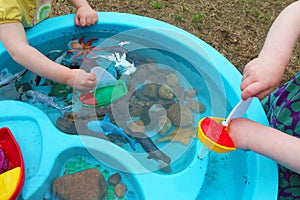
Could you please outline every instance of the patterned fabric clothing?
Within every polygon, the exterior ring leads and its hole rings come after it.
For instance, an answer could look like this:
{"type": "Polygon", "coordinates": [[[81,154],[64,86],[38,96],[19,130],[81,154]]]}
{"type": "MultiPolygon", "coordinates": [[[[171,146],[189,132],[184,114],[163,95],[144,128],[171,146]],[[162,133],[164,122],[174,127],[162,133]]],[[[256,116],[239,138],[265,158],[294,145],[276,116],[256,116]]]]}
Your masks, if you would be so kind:
{"type": "MultiPolygon", "coordinates": [[[[280,87],[262,101],[263,106],[265,110],[271,127],[296,137],[300,138],[300,75],[299,71],[290,81],[280,87]]],[[[279,187],[278,200],[289,200],[300,199],[300,175],[282,166],[279,166],[279,187]]]]}
{"type": "Polygon", "coordinates": [[[41,21],[49,17],[50,12],[51,10],[51,6],[52,0],[0,0],[0,24],[19,22],[23,23],[21,24],[26,28],[31,27],[35,25],[41,21]]]}

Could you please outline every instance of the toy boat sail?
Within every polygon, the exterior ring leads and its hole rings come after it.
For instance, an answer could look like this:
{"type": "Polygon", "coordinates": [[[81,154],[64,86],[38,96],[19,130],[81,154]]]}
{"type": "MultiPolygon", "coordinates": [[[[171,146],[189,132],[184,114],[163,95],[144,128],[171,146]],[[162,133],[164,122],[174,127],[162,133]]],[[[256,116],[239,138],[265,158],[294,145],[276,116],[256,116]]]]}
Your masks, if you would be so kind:
{"type": "Polygon", "coordinates": [[[94,92],[85,93],[80,95],[80,100],[83,104],[88,105],[100,106],[108,104],[117,99],[123,96],[128,93],[127,88],[125,82],[122,80],[116,80],[111,74],[101,67],[95,67],[90,71],[95,74],[96,74],[97,78],[97,83],[98,81],[97,87],[94,92]]]}
{"type": "Polygon", "coordinates": [[[9,128],[4,127],[0,129],[0,149],[2,153],[0,160],[0,168],[2,168],[2,171],[0,175],[0,200],[15,200],[19,195],[21,191],[24,184],[25,175],[24,168],[24,163],[20,148],[9,128]],[[6,166],[3,164],[6,160],[6,166]]]}

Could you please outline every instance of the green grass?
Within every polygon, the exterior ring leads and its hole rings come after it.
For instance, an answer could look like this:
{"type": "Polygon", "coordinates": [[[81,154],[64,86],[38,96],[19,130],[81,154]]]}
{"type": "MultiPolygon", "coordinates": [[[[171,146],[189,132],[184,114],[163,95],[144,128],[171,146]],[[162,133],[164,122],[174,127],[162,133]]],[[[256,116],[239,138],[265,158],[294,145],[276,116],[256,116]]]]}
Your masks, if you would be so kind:
{"type": "Polygon", "coordinates": [[[175,14],[173,17],[176,21],[182,21],[183,20],[182,16],[178,15],[175,14]]]}
{"type": "Polygon", "coordinates": [[[194,22],[201,22],[203,20],[204,16],[204,14],[202,13],[197,13],[193,15],[191,21],[194,22]]]}
{"type": "Polygon", "coordinates": [[[152,7],[156,9],[161,9],[163,7],[163,3],[159,1],[153,1],[152,3],[152,7]]]}

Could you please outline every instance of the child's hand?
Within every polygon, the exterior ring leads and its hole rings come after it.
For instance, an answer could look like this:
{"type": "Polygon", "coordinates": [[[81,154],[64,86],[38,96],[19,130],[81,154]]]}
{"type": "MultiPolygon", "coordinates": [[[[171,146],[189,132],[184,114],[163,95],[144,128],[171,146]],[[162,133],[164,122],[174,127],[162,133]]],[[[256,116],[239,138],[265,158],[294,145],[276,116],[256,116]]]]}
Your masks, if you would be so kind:
{"type": "Polygon", "coordinates": [[[80,6],[77,10],[75,18],[75,24],[78,26],[82,26],[82,27],[86,26],[90,26],[98,22],[98,16],[96,11],[91,8],[91,7],[87,5],[82,5],[84,6],[80,6]]]}
{"type": "Polygon", "coordinates": [[[95,89],[97,83],[96,80],[96,75],[92,73],[87,73],[86,71],[79,69],[74,69],[72,70],[71,71],[70,76],[68,81],[67,84],[72,87],[72,88],[81,92],[87,92],[95,89]]]}
{"type": "Polygon", "coordinates": [[[241,86],[242,94],[242,99],[246,99],[252,97],[263,98],[272,92],[276,88],[277,88],[281,81],[284,73],[284,67],[281,67],[279,63],[274,59],[270,57],[269,59],[265,59],[260,57],[258,57],[247,64],[244,70],[241,86]]]}

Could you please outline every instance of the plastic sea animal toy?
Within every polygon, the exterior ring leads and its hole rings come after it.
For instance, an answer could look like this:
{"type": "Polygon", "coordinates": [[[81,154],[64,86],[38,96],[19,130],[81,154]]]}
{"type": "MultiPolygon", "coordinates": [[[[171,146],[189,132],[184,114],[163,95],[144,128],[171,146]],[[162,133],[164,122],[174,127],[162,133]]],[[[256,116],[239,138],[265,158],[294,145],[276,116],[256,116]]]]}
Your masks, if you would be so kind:
{"type": "Polygon", "coordinates": [[[187,127],[183,128],[177,128],[168,135],[164,137],[160,138],[154,141],[157,142],[171,142],[169,141],[175,142],[179,142],[185,145],[189,145],[191,140],[196,137],[197,128],[195,127],[187,127]]]}
{"type": "Polygon", "coordinates": [[[111,123],[110,119],[109,114],[106,113],[104,116],[103,120],[98,120],[90,121],[87,125],[87,127],[91,130],[95,132],[100,132],[105,134],[106,136],[112,134],[118,136],[120,136],[125,139],[129,143],[130,147],[134,150],[136,150],[135,143],[137,142],[131,138],[119,127],[112,123],[111,123]]]}
{"type": "Polygon", "coordinates": [[[130,131],[130,135],[134,137],[134,138],[142,147],[148,154],[148,159],[154,159],[154,160],[163,162],[163,163],[168,165],[171,161],[170,157],[158,149],[154,142],[144,133],[140,132],[134,132],[130,131]]]}
{"type": "Polygon", "coordinates": [[[103,51],[110,53],[117,53],[121,54],[128,53],[128,52],[129,51],[122,46],[126,45],[130,43],[127,41],[122,41],[124,42],[120,42],[119,45],[115,46],[111,46],[102,48],[103,51]]]}
{"type": "Polygon", "coordinates": [[[17,199],[21,191],[24,184],[25,175],[24,168],[24,163],[21,151],[18,144],[15,139],[9,128],[0,128],[0,199],[7,199],[12,200],[17,199]]]}
{"type": "Polygon", "coordinates": [[[116,58],[116,62],[115,67],[119,67],[119,66],[125,69],[124,75],[129,75],[135,72],[136,71],[136,67],[135,67],[134,63],[131,63],[126,60],[126,55],[124,52],[121,58],[119,53],[116,53],[115,55],[117,59],[116,58]]]}
{"type": "Polygon", "coordinates": [[[135,72],[136,71],[136,67],[135,67],[134,63],[130,63],[130,62],[126,60],[126,55],[124,52],[121,57],[119,53],[113,53],[113,54],[109,56],[103,55],[99,55],[95,57],[99,57],[104,58],[110,61],[115,62],[115,67],[118,68],[118,67],[121,68],[121,75],[126,74],[124,75],[129,75],[135,72]]]}
{"type": "Polygon", "coordinates": [[[51,59],[50,56],[53,54],[59,54],[52,59],[52,60],[57,63],[62,64],[62,62],[67,54],[69,52],[67,51],[63,52],[62,50],[52,50],[50,51],[46,54],[46,58],[47,57],[51,59]]]}
{"type": "Polygon", "coordinates": [[[64,113],[71,110],[72,109],[72,105],[64,107],[60,107],[58,103],[55,102],[55,98],[53,97],[51,97],[41,92],[33,90],[30,90],[26,92],[26,95],[33,99],[31,99],[31,103],[33,103],[38,102],[43,104],[43,105],[51,107],[56,109],[61,113],[59,114],[64,115],[64,113]]]}
{"type": "Polygon", "coordinates": [[[208,148],[214,151],[219,153],[223,153],[231,151],[236,149],[236,148],[233,142],[228,133],[228,126],[231,120],[235,118],[242,117],[249,107],[252,101],[252,97],[244,101],[242,99],[233,109],[228,116],[227,119],[214,117],[207,117],[200,120],[198,128],[198,137],[201,142],[208,148]]]}
{"type": "Polygon", "coordinates": [[[91,51],[94,50],[101,50],[101,48],[98,48],[94,46],[91,46],[91,43],[96,40],[98,40],[97,38],[93,38],[89,39],[85,44],[84,41],[84,36],[82,36],[79,40],[79,41],[75,39],[73,40],[72,41],[71,46],[70,44],[71,49],[66,52],[71,53],[75,52],[76,53],[73,58],[72,60],[74,61],[76,58],[81,56],[82,61],[85,61],[88,55],[97,56],[91,51]]]}
{"type": "Polygon", "coordinates": [[[12,75],[8,75],[9,73],[6,67],[1,73],[0,76],[0,88],[8,85],[16,81],[20,80],[24,74],[29,70],[25,69],[19,72],[12,75]]]}

